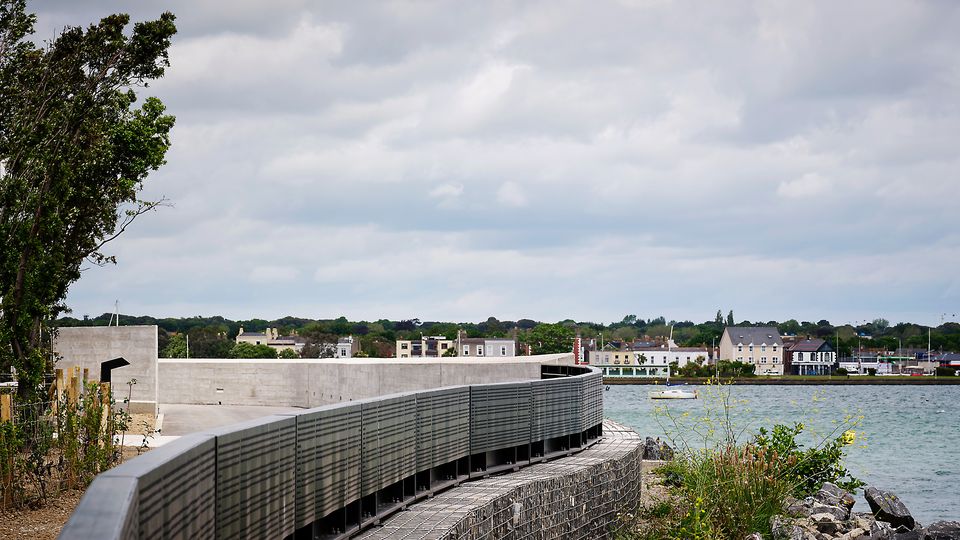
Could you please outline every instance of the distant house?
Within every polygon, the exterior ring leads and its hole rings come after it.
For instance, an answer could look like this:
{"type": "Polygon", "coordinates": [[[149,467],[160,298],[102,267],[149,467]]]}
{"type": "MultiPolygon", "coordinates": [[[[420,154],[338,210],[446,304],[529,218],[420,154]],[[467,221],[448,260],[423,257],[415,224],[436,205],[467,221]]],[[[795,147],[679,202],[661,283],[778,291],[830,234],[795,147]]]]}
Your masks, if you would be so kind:
{"type": "Polygon", "coordinates": [[[339,338],[336,347],[336,358],[352,358],[357,351],[359,344],[359,340],[355,340],[352,335],[339,338]]]}
{"type": "Polygon", "coordinates": [[[516,356],[516,341],[506,338],[460,338],[459,343],[460,349],[459,356],[466,357],[509,357],[516,356]]]}
{"type": "Polygon", "coordinates": [[[427,336],[417,340],[398,340],[396,343],[396,358],[402,358],[441,357],[450,349],[454,346],[454,341],[448,339],[444,336],[427,336]]]}
{"type": "Polygon", "coordinates": [[[299,336],[294,335],[288,336],[280,336],[276,328],[268,328],[263,332],[247,332],[241,327],[235,341],[237,343],[249,343],[253,345],[267,345],[279,353],[284,350],[293,350],[298,356],[306,344],[306,340],[299,336]]]}
{"type": "Polygon", "coordinates": [[[783,354],[783,343],[777,329],[772,327],[726,327],[720,341],[720,359],[736,361],[755,365],[755,374],[762,375],[784,375],[783,354]]]}
{"type": "Polygon", "coordinates": [[[787,347],[784,353],[784,368],[786,373],[794,375],[829,375],[836,360],[836,354],[827,342],[822,339],[802,339],[787,347]]]}

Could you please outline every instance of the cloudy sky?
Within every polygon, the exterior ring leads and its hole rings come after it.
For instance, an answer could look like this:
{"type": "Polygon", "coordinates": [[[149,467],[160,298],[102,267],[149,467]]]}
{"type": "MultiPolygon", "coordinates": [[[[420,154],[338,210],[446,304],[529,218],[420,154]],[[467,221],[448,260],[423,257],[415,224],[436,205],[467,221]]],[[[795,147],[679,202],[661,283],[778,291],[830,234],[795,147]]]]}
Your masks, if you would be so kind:
{"type": "Polygon", "coordinates": [[[38,1],[38,38],[51,38],[64,24],[87,24],[111,12],[128,11],[139,21],[171,9],[179,23],[167,76],[149,88],[178,117],[167,165],[148,179],[144,198],[168,197],[175,206],[145,217],[111,246],[119,265],[87,271],[67,298],[76,316],[111,311],[116,299],[124,313],[166,316],[410,318],[475,321],[489,317],[613,321],[630,314],[702,321],[732,309],[738,320],[803,319],[841,323],[877,317],[926,323],[960,319],[960,32],[960,3],[946,1],[710,2],[627,0],[616,2],[360,2],[256,1],[110,2],[38,1]]]}

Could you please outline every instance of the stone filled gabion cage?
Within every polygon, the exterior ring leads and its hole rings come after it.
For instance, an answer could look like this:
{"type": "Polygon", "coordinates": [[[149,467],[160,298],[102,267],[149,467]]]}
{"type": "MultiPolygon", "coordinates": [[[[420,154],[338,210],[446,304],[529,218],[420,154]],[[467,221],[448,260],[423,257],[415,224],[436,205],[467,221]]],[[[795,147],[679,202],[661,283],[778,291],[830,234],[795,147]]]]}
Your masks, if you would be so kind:
{"type": "Polygon", "coordinates": [[[223,428],[187,435],[97,476],[60,534],[61,539],[248,538],[349,538],[410,504],[465,481],[567,456],[593,445],[603,434],[603,391],[600,371],[587,366],[543,366],[540,380],[452,387],[392,395],[272,416],[223,428]]]}

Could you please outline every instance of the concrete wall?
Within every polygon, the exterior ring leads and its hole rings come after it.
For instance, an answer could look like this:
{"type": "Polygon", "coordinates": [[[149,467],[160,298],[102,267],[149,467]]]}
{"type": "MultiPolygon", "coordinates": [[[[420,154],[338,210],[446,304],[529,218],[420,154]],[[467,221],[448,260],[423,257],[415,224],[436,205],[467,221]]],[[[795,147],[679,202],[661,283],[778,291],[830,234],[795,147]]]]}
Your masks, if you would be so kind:
{"type": "Polygon", "coordinates": [[[90,369],[90,377],[100,380],[100,362],[120,357],[125,358],[131,365],[115,369],[112,373],[113,388],[118,400],[126,397],[127,382],[135,378],[138,382],[132,387],[131,412],[155,412],[157,406],[158,384],[158,342],[157,325],[145,326],[91,327],[71,327],[59,328],[59,333],[54,343],[54,349],[61,358],[55,367],[64,369],[76,366],[90,369]]]}
{"type": "Polygon", "coordinates": [[[572,354],[490,359],[483,358],[461,359],[306,359],[284,360],[242,359],[159,359],[159,402],[185,404],[263,405],[279,406],[311,407],[402,392],[451,386],[540,379],[540,365],[573,365],[572,354]]]}

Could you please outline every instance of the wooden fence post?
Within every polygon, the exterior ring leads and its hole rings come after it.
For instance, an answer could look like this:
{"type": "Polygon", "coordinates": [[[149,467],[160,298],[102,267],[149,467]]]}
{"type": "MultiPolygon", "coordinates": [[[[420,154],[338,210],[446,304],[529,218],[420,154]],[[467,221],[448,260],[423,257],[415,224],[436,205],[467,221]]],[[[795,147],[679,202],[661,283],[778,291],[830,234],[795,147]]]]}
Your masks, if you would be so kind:
{"type": "Polygon", "coordinates": [[[101,431],[103,434],[103,442],[105,447],[109,447],[112,442],[113,433],[108,429],[111,424],[107,420],[112,413],[111,402],[111,382],[100,382],[100,397],[102,410],[101,427],[101,431]]]}
{"type": "Polygon", "coordinates": [[[12,421],[13,415],[12,398],[12,394],[5,394],[0,395],[0,421],[12,421]]]}

